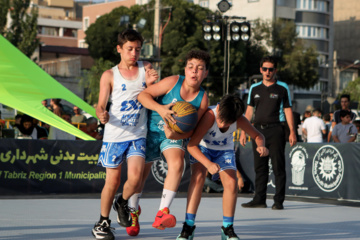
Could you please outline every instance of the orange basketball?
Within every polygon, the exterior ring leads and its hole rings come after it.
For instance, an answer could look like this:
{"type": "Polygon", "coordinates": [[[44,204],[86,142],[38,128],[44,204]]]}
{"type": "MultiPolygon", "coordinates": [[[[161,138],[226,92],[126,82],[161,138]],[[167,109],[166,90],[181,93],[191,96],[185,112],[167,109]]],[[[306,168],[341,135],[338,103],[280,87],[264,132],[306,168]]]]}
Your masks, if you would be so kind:
{"type": "Polygon", "coordinates": [[[191,104],[187,102],[183,101],[179,101],[175,103],[175,104],[172,108],[172,109],[175,113],[176,114],[172,117],[176,120],[176,124],[174,124],[170,122],[168,122],[169,127],[179,133],[184,133],[188,132],[192,130],[196,127],[198,116],[196,108],[191,104]]]}

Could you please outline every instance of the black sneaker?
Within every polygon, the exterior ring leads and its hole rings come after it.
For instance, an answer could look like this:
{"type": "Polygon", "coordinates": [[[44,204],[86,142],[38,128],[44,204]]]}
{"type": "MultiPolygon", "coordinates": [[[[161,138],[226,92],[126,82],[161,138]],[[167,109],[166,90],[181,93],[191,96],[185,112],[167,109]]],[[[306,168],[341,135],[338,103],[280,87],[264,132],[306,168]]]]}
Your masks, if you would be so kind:
{"type": "Polygon", "coordinates": [[[175,239],[178,240],[193,240],[194,236],[194,231],[196,227],[197,226],[192,226],[192,227],[186,224],[188,223],[184,222],[183,224],[183,228],[181,232],[177,238],[175,239]]]}
{"type": "Polygon", "coordinates": [[[132,224],[132,218],[130,212],[131,212],[129,207],[127,203],[122,206],[120,204],[117,200],[121,197],[121,193],[120,195],[116,196],[113,201],[113,208],[117,213],[117,221],[121,227],[130,227],[132,224]]]}
{"type": "Polygon", "coordinates": [[[284,208],[283,204],[281,203],[275,203],[272,205],[272,209],[275,210],[283,210],[284,208]]]}
{"type": "Polygon", "coordinates": [[[235,233],[233,227],[233,225],[231,225],[225,228],[224,226],[221,227],[222,231],[222,236],[221,234],[222,238],[220,239],[225,240],[240,240],[240,239],[235,233]]]}
{"type": "Polygon", "coordinates": [[[264,203],[257,203],[252,200],[253,201],[249,201],[251,202],[241,204],[242,207],[247,208],[265,208],[268,206],[264,203]]]}
{"type": "Polygon", "coordinates": [[[92,230],[92,235],[97,239],[110,240],[114,240],[115,238],[113,233],[114,229],[115,228],[110,227],[111,221],[112,220],[102,220],[104,221],[100,223],[100,222],[95,223],[95,224],[92,230]]]}

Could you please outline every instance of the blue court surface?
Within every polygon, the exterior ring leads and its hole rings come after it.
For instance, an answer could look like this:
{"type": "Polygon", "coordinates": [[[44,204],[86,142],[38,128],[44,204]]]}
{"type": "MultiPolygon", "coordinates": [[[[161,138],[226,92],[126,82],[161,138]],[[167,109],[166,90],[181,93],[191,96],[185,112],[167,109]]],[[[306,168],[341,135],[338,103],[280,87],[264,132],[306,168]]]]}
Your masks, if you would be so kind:
{"type": "MultiPolygon", "coordinates": [[[[241,204],[251,200],[251,195],[239,196],[235,217],[235,231],[242,240],[249,239],[263,239],[270,240],[289,239],[314,240],[337,239],[360,239],[360,208],[358,203],[349,206],[330,204],[323,202],[300,201],[293,199],[284,201],[285,210],[272,210],[271,206],[273,203],[272,199],[267,199],[267,209],[250,209],[242,208],[241,204]]],[[[0,239],[13,239],[20,240],[43,239],[95,239],[91,234],[91,229],[99,217],[100,195],[80,197],[66,196],[19,197],[13,198],[4,196],[0,198],[0,239]]],[[[140,219],[141,232],[137,237],[131,237],[127,235],[125,229],[118,225],[116,221],[116,213],[111,210],[112,227],[115,227],[115,233],[116,239],[152,239],[175,239],[181,230],[185,215],[186,198],[180,195],[174,200],[170,210],[177,218],[177,227],[161,231],[151,227],[161,200],[154,195],[144,197],[140,202],[142,212],[140,219]]],[[[195,240],[221,240],[220,229],[222,222],[222,199],[220,194],[203,197],[196,219],[195,240]]]]}

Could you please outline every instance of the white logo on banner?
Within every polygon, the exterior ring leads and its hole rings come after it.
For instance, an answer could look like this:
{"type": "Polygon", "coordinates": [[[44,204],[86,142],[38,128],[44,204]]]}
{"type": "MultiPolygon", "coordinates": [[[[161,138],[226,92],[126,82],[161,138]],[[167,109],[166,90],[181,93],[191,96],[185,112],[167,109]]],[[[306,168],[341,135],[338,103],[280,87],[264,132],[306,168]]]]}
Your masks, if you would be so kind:
{"type": "Polygon", "coordinates": [[[291,161],[292,183],[295,185],[299,186],[304,184],[304,177],[305,173],[306,159],[308,158],[308,154],[306,150],[303,146],[299,145],[296,145],[291,151],[289,155],[290,155],[291,161]]]}
{"type": "MultiPolygon", "coordinates": [[[[161,155],[161,159],[154,161],[153,165],[151,166],[151,170],[152,174],[156,181],[163,185],[168,172],[168,166],[166,161],[162,154],[161,155]]],[[[184,158],[184,168],[182,176],[183,176],[186,168],[186,163],[184,158]]]]}
{"type": "Polygon", "coordinates": [[[329,145],[325,145],[318,150],[315,155],[313,161],[313,166],[312,171],[314,180],[317,185],[321,189],[326,192],[331,192],[338,188],[342,181],[344,173],[344,163],[341,155],[339,151],[333,146],[329,145]]]}

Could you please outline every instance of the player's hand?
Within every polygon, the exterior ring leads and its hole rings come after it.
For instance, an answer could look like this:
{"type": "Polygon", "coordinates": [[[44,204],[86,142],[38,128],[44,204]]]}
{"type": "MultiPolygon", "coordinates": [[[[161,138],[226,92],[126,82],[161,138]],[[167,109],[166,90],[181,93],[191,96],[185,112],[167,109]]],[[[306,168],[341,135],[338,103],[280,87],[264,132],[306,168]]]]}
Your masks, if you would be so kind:
{"type": "Polygon", "coordinates": [[[261,147],[257,147],[256,150],[260,155],[260,157],[263,157],[268,156],[269,152],[269,151],[266,147],[260,146],[261,147]]]}
{"type": "Polygon", "coordinates": [[[176,132],[168,126],[169,125],[164,124],[164,132],[167,139],[175,139],[176,132]]]}
{"type": "Polygon", "coordinates": [[[176,122],[172,115],[176,113],[175,112],[171,110],[171,107],[175,105],[175,103],[169,103],[171,104],[163,105],[162,105],[158,111],[157,111],[161,117],[162,117],[166,124],[168,123],[166,122],[171,122],[175,124],[176,122]]]}
{"type": "Polygon", "coordinates": [[[153,84],[157,79],[158,81],[159,76],[156,70],[154,69],[148,69],[147,71],[146,69],[145,77],[146,85],[149,86],[153,84]]]}
{"type": "Polygon", "coordinates": [[[98,117],[99,119],[102,124],[106,124],[109,120],[109,113],[107,111],[103,111],[105,112],[98,114],[98,117]]]}
{"type": "Polygon", "coordinates": [[[220,166],[218,164],[211,162],[210,164],[206,166],[207,169],[209,173],[213,175],[219,172],[220,170],[220,166]]]}
{"type": "Polygon", "coordinates": [[[243,178],[242,177],[238,177],[237,181],[239,190],[241,190],[244,186],[243,178]]]}
{"type": "Polygon", "coordinates": [[[244,146],[246,145],[246,135],[244,131],[241,131],[240,137],[239,140],[241,145],[244,146]]]}

